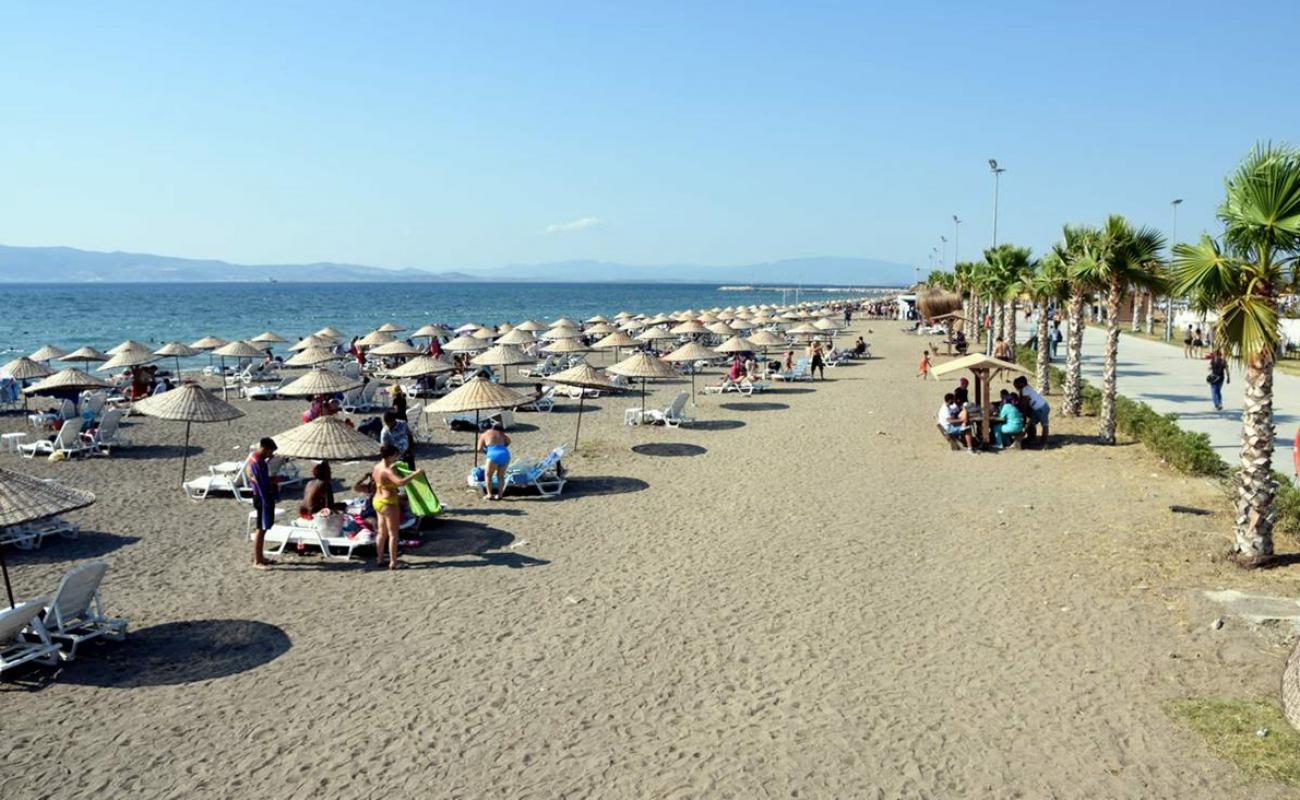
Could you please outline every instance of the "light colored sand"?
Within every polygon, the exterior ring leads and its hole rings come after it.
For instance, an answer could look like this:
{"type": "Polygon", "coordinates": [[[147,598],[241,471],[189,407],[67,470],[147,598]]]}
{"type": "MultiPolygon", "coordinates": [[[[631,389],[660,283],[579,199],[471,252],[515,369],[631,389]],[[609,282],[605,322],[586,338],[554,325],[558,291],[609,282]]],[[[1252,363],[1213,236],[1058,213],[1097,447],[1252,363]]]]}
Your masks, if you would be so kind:
{"type": "MultiPolygon", "coordinates": [[[[169,456],[55,464],[22,462],[20,467],[97,491],[101,501],[75,517],[95,533],[14,556],[18,592],[48,591],[71,562],[102,554],[112,565],[106,600],[133,619],[133,643],[92,648],[41,691],[0,690],[0,797],[121,797],[1275,797],[1280,787],[1246,783],[1160,710],[1167,698],[1213,695],[1263,697],[1274,691],[1283,651],[1234,624],[1211,632],[1198,589],[1288,587],[1286,576],[1244,576],[1211,557],[1224,549],[1227,518],[1170,515],[1169,503],[1220,507],[1215,489],[1165,471],[1137,447],[1098,448],[1074,438],[1058,450],[972,457],[948,452],[932,429],[940,385],[911,378],[922,343],[873,321],[876,361],[830,371],[834,381],[751,398],[700,399],[699,415],[713,430],[636,430],[618,425],[629,399],[603,399],[583,427],[593,448],[569,462],[575,481],[563,500],[484,503],[462,491],[468,435],[423,456],[452,515],[400,574],[300,563],[262,575],[248,568],[241,514],[229,500],[192,503],[171,487],[178,462],[169,456]],[[208,658],[185,664],[183,643],[220,635],[241,645],[222,648],[226,675],[208,658]],[[629,450],[644,443],[698,445],[697,456],[657,457],[629,450]],[[208,620],[168,639],[159,625],[208,620]]],[[[199,466],[225,459],[256,436],[292,427],[298,404],[253,404],[244,420],[198,429],[199,466]]],[[[570,434],[573,415],[526,416],[518,450],[539,453],[570,434]]],[[[175,440],[180,428],[145,420],[128,433],[150,447],[175,440]]],[[[1090,421],[1057,428],[1092,433],[1090,421]]]]}

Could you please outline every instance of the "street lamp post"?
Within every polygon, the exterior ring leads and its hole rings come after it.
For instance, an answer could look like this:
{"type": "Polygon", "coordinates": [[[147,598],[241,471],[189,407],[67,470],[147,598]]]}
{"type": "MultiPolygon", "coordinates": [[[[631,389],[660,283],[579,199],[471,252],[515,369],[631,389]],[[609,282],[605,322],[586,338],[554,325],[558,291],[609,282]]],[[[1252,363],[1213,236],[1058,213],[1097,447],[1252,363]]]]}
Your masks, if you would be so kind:
{"type": "Polygon", "coordinates": [[[955,213],[952,217],[954,225],[954,246],[953,263],[956,264],[959,260],[959,226],[961,221],[955,213]]]}
{"type": "MultiPolygon", "coordinates": [[[[1164,338],[1166,342],[1172,341],[1173,333],[1173,297],[1169,293],[1166,300],[1166,314],[1165,333],[1164,338]]],[[[1180,197],[1171,201],[1171,205],[1173,214],[1173,221],[1169,248],[1170,250],[1170,265],[1172,268],[1172,261],[1173,249],[1176,243],[1177,217],[1178,207],[1183,201],[1180,197]]]]}
{"type": "Polygon", "coordinates": [[[942,235],[940,237],[942,245],[942,254],[940,262],[940,267],[942,270],[947,262],[947,237],[942,235]]]}
{"type": "MultiPolygon", "coordinates": [[[[993,228],[993,248],[997,249],[998,237],[999,184],[1001,174],[1006,171],[1005,168],[1000,167],[996,159],[991,158],[987,160],[994,179],[995,186],[994,201],[993,228]]],[[[992,355],[994,344],[994,326],[989,326],[986,349],[986,355],[992,355]]]]}

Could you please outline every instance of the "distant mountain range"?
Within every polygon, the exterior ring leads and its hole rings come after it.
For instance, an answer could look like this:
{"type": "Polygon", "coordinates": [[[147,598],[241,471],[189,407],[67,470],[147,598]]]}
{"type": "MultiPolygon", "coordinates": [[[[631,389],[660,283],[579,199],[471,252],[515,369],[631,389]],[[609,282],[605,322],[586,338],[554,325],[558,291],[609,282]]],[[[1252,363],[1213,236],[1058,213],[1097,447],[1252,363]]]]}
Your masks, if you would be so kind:
{"type": "Polygon", "coordinates": [[[408,267],[397,269],[328,262],[304,264],[242,265],[216,260],[192,259],[136,253],[88,251],[64,247],[17,247],[0,245],[0,283],[260,282],[362,282],[379,281],[418,282],[477,281],[544,282],[660,282],[827,286],[899,286],[911,283],[914,268],[907,265],[871,259],[826,257],[804,258],[725,267],[684,264],[660,265],[636,265],[580,260],[538,264],[517,264],[494,268],[437,272],[408,267]]]}

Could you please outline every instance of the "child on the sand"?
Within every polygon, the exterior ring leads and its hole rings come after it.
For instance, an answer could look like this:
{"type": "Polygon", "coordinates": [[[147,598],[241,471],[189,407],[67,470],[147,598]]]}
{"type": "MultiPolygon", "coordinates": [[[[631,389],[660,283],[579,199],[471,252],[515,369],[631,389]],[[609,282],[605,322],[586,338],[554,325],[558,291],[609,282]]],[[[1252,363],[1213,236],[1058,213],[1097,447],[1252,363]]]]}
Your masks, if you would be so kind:
{"type": "Polygon", "coordinates": [[[929,377],[931,364],[929,351],[925,349],[919,367],[918,377],[924,380],[929,377]]]}

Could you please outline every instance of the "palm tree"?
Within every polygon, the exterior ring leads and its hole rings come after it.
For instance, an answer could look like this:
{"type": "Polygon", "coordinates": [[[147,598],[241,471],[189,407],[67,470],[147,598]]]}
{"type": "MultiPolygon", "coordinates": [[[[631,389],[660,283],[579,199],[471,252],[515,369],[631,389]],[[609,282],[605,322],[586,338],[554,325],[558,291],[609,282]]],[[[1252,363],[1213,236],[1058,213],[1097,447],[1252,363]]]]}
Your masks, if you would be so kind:
{"type": "Polygon", "coordinates": [[[1160,255],[1165,243],[1163,234],[1150,227],[1134,228],[1123,216],[1111,215],[1101,229],[1095,252],[1078,260],[1072,267],[1074,274],[1086,281],[1106,286],[1107,335],[1104,355],[1099,442],[1112,445],[1115,441],[1115,398],[1116,394],[1120,306],[1125,293],[1162,286],[1163,270],[1160,255]]]}
{"type": "Polygon", "coordinates": [[[1071,296],[1072,289],[1067,268],[1058,253],[1052,252],[1040,259],[1037,268],[1027,280],[1024,288],[1036,304],[1038,316],[1037,333],[1036,385],[1040,393],[1047,393],[1050,388],[1050,327],[1048,317],[1048,305],[1053,304],[1058,307],[1071,296]]]}
{"type": "Polygon", "coordinates": [[[975,265],[970,262],[959,262],[953,266],[956,283],[955,289],[963,298],[963,308],[962,312],[964,321],[963,329],[969,334],[978,335],[977,327],[971,321],[975,312],[975,296],[973,282],[973,277],[975,265]]]}
{"type": "Polygon", "coordinates": [[[1031,270],[1030,249],[1007,244],[984,250],[985,261],[989,266],[989,271],[993,306],[996,319],[994,326],[998,335],[1008,342],[1014,356],[1016,335],[1016,314],[1019,299],[1024,287],[1024,279],[1031,270]]]}
{"type": "Polygon", "coordinates": [[[1216,341],[1221,348],[1232,351],[1245,366],[1241,468],[1235,478],[1237,512],[1234,550],[1245,563],[1256,566],[1273,556],[1273,503],[1277,488],[1272,471],[1274,444],[1273,403],[1273,369],[1279,343],[1278,292],[1293,281],[1300,248],[1300,152],[1289,146],[1257,145],[1226,182],[1226,196],[1217,213],[1225,227],[1222,244],[1203,234],[1198,244],[1177,244],[1174,249],[1172,294],[1189,296],[1197,310],[1217,310],[1216,341]]]}
{"type": "Polygon", "coordinates": [[[1088,226],[1066,224],[1063,228],[1063,239],[1052,249],[1066,267],[1070,288],[1070,294],[1067,309],[1067,351],[1065,384],[1063,390],[1062,414],[1076,416],[1082,413],[1081,351],[1085,325],[1084,314],[1085,302],[1098,288],[1074,271],[1074,266],[1082,260],[1090,257],[1095,248],[1099,235],[1096,229],[1088,226]]]}

